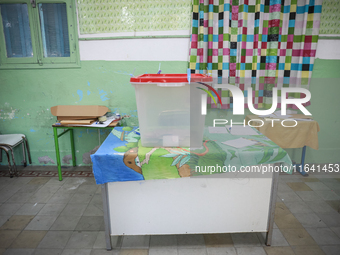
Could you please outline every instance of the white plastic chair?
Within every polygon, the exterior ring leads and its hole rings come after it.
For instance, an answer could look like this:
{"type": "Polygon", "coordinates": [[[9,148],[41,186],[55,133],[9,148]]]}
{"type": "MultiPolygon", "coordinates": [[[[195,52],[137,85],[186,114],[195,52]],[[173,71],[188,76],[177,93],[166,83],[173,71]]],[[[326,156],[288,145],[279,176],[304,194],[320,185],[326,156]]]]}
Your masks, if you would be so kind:
{"type": "Polygon", "coordinates": [[[29,163],[32,164],[30,152],[27,139],[26,138],[24,134],[1,134],[0,137],[0,163],[2,160],[2,150],[6,151],[8,162],[9,168],[9,172],[11,179],[14,175],[18,175],[18,173],[15,162],[13,150],[18,145],[22,144],[23,155],[23,159],[24,167],[28,166],[27,165],[26,156],[26,151],[27,149],[28,160],[29,158],[29,163]],[[13,167],[11,164],[10,158],[10,154],[11,152],[13,167]]]}

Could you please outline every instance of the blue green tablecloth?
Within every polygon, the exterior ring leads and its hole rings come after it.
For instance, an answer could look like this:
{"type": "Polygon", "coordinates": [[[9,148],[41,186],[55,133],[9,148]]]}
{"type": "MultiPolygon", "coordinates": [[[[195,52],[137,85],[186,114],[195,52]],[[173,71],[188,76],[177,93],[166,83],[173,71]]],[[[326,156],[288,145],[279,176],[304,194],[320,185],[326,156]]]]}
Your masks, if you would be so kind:
{"type": "Polygon", "coordinates": [[[172,148],[154,147],[141,147],[140,136],[136,131],[137,127],[115,127],[100,147],[95,154],[91,155],[93,166],[93,170],[97,185],[109,182],[132,181],[158,179],[168,179],[210,174],[219,173],[218,169],[223,169],[223,171],[230,169],[238,169],[249,166],[279,163],[283,163],[286,172],[292,173],[291,160],[286,152],[266,137],[257,131],[259,135],[245,136],[236,136],[228,133],[224,134],[212,134],[206,129],[204,135],[202,148],[193,150],[177,147],[172,148]],[[224,144],[222,142],[236,139],[241,137],[255,141],[256,144],[238,149],[224,144]]]}

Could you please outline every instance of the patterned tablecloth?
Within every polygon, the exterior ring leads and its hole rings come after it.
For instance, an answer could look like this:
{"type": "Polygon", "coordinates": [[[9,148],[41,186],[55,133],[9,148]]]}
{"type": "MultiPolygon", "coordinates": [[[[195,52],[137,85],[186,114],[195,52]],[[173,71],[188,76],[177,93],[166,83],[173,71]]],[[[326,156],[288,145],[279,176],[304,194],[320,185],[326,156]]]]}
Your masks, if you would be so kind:
{"type": "Polygon", "coordinates": [[[229,133],[209,133],[209,129],[205,129],[202,147],[194,150],[193,149],[176,147],[171,148],[157,147],[141,147],[140,136],[136,131],[137,127],[115,127],[100,147],[95,154],[91,155],[93,166],[93,170],[97,185],[109,182],[136,181],[141,180],[164,179],[169,179],[226,172],[236,169],[238,170],[250,166],[280,163],[285,172],[292,173],[291,160],[288,154],[281,148],[265,136],[257,131],[258,135],[248,135],[236,136],[229,133]],[[241,148],[237,148],[224,144],[224,142],[240,138],[239,137],[256,142],[252,145],[241,148]]]}
{"type": "MultiPolygon", "coordinates": [[[[294,127],[285,127],[279,123],[283,120],[273,122],[272,119],[265,120],[264,118],[259,117],[255,115],[247,115],[245,120],[247,124],[249,120],[253,120],[253,123],[250,124],[254,126],[259,126],[261,123],[258,121],[261,120],[265,123],[260,127],[255,128],[278,145],[283,148],[301,148],[307,146],[316,150],[318,149],[318,133],[320,130],[319,124],[315,120],[309,121],[297,121],[297,125],[294,127]]],[[[302,114],[293,114],[292,117],[298,119],[305,116],[302,114]]],[[[291,121],[286,121],[285,125],[290,126],[296,125],[293,122],[289,123],[291,121]]]]}

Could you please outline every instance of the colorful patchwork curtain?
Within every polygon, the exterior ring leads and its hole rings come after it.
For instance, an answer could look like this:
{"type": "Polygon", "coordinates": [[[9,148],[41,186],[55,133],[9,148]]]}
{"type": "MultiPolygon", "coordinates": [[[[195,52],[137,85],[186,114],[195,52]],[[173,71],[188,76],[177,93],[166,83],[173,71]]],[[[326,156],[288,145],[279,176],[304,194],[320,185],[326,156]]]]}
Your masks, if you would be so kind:
{"type": "MultiPolygon", "coordinates": [[[[192,73],[207,73],[212,75],[217,83],[224,84],[234,84],[244,91],[245,96],[249,96],[246,89],[250,85],[253,90],[253,103],[255,108],[270,108],[272,101],[272,87],[278,87],[278,95],[280,95],[280,87],[296,87],[309,88],[317,44],[320,22],[322,0],[193,0],[193,12],[189,67],[192,73]]],[[[232,99],[229,95],[229,91],[218,90],[218,92],[222,98],[222,109],[232,108],[232,99]]],[[[290,93],[288,97],[301,98],[305,96],[298,93],[290,93]]],[[[213,108],[217,107],[209,97],[208,104],[213,108]]],[[[280,108],[280,96],[277,104],[280,108]]]]}

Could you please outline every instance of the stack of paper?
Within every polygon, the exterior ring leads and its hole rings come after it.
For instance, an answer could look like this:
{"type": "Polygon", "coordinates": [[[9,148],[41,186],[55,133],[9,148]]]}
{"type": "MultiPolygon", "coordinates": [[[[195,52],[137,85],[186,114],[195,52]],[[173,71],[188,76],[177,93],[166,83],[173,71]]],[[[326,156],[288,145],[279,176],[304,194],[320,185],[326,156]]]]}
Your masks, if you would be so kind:
{"type": "Polygon", "coordinates": [[[238,138],[238,139],[226,141],[221,143],[227,145],[237,148],[241,148],[253,145],[257,143],[256,141],[252,141],[244,138],[238,138]]]}

